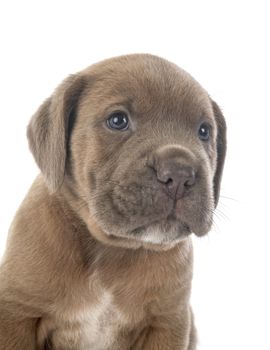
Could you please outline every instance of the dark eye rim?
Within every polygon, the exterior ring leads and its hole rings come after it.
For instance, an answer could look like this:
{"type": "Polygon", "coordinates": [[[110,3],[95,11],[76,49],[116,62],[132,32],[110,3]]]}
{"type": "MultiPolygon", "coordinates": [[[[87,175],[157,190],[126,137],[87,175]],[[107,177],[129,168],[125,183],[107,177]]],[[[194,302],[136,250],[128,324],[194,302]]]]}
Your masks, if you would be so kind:
{"type": "Polygon", "coordinates": [[[125,131],[129,129],[129,122],[130,124],[129,116],[127,112],[122,110],[116,110],[112,112],[111,112],[107,118],[106,120],[106,124],[109,129],[115,131],[125,131]],[[111,123],[111,118],[117,114],[123,114],[127,120],[127,122],[126,126],[122,128],[120,127],[113,127],[111,123]]]}
{"type": "Polygon", "coordinates": [[[206,142],[210,140],[211,136],[211,129],[212,129],[211,125],[207,122],[204,122],[200,123],[198,130],[198,136],[201,141],[206,142]],[[200,135],[200,131],[202,127],[206,128],[207,130],[207,135],[205,136],[200,135]]]}

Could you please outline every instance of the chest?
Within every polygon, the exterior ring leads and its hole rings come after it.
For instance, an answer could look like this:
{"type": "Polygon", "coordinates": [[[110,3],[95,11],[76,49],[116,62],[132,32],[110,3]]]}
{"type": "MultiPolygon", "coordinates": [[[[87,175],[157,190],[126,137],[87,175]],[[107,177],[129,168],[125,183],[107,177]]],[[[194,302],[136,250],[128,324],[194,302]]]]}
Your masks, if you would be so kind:
{"type": "Polygon", "coordinates": [[[112,296],[109,292],[103,292],[94,302],[84,306],[79,309],[66,311],[62,310],[57,314],[52,317],[42,319],[38,329],[39,350],[75,350],[112,350],[118,344],[124,341],[128,341],[126,337],[121,340],[121,331],[128,326],[129,321],[120,309],[114,304],[112,296]]]}
{"type": "MultiPolygon", "coordinates": [[[[65,292],[66,299],[58,301],[47,317],[42,319],[38,328],[38,350],[129,350],[145,327],[150,324],[152,318],[168,309],[173,309],[181,296],[176,293],[175,275],[174,264],[165,264],[149,261],[150,256],[142,256],[144,263],[138,265],[138,257],[129,260],[134,263],[119,264],[112,271],[112,263],[102,263],[94,272],[89,279],[82,280],[88,282],[82,284],[82,288],[73,283],[73,288],[65,292]]],[[[186,280],[185,274],[181,273],[182,278],[186,280]]]]}

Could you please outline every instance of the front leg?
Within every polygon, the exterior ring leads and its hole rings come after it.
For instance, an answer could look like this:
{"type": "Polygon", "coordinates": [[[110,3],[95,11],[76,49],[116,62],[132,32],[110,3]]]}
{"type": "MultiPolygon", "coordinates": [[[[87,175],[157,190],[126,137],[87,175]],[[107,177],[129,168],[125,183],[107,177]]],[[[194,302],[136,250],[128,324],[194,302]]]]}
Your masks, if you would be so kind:
{"type": "MultiPolygon", "coordinates": [[[[0,350],[36,350],[36,329],[38,318],[34,316],[34,312],[30,312],[32,311],[31,307],[25,306],[21,303],[17,302],[14,290],[10,289],[4,291],[0,291],[0,350]]],[[[3,282],[0,286],[3,287],[3,282]]]]}
{"type": "Polygon", "coordinates": [[[143,331],[132,348],[132,350],[196,350],[196,330],[194,324],[192,311],[189,307],[186,311],[179,314],[174,314],[163,316],[158,319],[150,326],[143,331]]]}
{"type": "Polygon", "coordinates": [[[36,320],[22,320],[15,322],[11,322],[0,318],[0,350],[36,350],[36,320]]]}

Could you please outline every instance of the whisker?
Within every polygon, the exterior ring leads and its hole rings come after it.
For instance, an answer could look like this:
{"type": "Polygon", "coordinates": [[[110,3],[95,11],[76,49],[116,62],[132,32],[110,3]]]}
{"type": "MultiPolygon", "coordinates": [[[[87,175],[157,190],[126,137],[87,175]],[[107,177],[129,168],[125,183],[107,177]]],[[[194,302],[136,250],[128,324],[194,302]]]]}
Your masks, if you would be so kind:
{"type": "Polygon", "coordinates": [[[217,206],[216,210],[220,210],[220,208],[221,208],[227,211],[231,210],[231,206],[229,206],[220,201],[218,207],[217,206]]]}
{"type": "Polygon", "coordinates": [[[214,216],[215,215],[219,218],[225,220],[229,220],[229,217],[223,212],[219,209],[216,208],[214,212],[214,216]]]}
{"type": "Polygon", "coordinates": [[[220,198],[227,199],[225,200],[230,200],[235,202],[239,202],[240,201],[234,198],[222,195],[220,195],[220,198]]]}

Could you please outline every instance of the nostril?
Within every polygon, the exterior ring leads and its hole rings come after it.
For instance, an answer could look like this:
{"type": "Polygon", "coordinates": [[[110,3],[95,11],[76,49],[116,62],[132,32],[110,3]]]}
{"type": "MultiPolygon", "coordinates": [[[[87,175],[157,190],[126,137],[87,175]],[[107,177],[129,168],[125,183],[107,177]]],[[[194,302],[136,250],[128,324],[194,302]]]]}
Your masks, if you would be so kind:
{"type": "Polygon", "coordinates": [[[190,174],[184,183],[184,186],[187,188],[193,186],[195,183],[195,176],[196,178],[195,172],[192,168],[191,170],[191,173],[190,174]]]}
{"type": "Polygon", "coordinates": [[[164,182],[165,184],[169,186],[172,185],[173,181],[173,179],[172,178],[168,178],[166,182],[164,182]]]}
{"type": "Polygon", "coordinates": [[[185,187],[187,188],[192,186],[193,184],[194,186],[194,181],[190,180],[187,180],[184,184],[185,187]]]}

